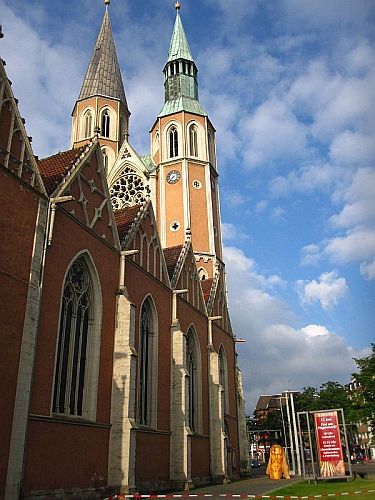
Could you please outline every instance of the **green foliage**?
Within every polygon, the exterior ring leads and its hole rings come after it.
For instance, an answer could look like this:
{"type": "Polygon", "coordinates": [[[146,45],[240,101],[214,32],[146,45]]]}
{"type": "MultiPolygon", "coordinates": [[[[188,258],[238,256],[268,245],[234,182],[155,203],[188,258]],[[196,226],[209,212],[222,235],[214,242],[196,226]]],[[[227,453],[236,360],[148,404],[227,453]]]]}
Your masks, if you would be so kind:
{"type": "Polygon", "coordinates": [[[356,422],[358,420],[358,416],[356,412],[352,401],[349,394],[344,386],[336,382],[329,381],[322,384],[319,390],[317,388],[311,387],[304,388],[300,395],[296,396],[296,405],[297,411],[311,411],[337,409],[342,408],[344,411],[345,419],[348,424],[356,422]]]}
{"type": "Polygon", "coordinates": [[[359,370],[358,373],[354,373],[353,376],[360,385],[360,389],[353,394],[353,403],[356,410],[360,417],[359,420],[365,421],[367,420],[374,429],[375,425],[375,344],[371,344],[372,348],[372,353],[367,357],[355,359],[355,361],[359,370]]]}

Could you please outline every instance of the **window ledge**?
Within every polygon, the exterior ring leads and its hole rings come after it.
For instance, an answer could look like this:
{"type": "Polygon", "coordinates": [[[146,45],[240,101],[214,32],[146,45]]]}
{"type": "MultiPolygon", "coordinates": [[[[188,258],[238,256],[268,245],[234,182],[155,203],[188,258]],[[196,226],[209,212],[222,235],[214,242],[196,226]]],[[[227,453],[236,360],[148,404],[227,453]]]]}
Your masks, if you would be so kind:
{"type": "Polygon", "coordinates": [[[30,414],[28,419],[35,421],[42,421],[54,423],[61,423],[73,425],[77,425],[84,426],[110,429],[112,424],[101,423],[88,420],[81,417],[68,416],[58,415],[51,415],[53,416],[44,415],[30,414]]]}

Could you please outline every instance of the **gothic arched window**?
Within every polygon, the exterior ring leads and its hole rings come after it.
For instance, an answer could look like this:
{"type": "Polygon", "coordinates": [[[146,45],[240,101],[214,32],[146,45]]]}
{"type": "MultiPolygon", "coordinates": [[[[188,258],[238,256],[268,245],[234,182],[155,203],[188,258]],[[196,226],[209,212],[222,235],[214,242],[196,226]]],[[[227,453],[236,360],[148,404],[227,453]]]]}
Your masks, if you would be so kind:
{"type": "Polygon", "coordinates": [[[191,125],[189,129],[189,148],[190,156],[198,157],[198,133],[196,125],[191,125]]]}
{"type": "Polygon", "coordinates": [[[102,112],[101,125],[101,136],[109,138],[110,136],[110,117],[108,109],[105,109],[103,113],[102,112]]]}
{"type": "Polygon", "coordinates": [[[178,132],[176,127],[172,126],[169,131],[169,157],[172,158],[178,156],[178,132]]]}
{"type": "Polygon", "coordinates": [[[200,356],[195,333],[192,327],[188,331],[186,338],[186,350],[185,354],[186,360],[186,370],[187,374],[186,379],[186,404],[187,424],[192,431],[197,432],[199,428],[200,416],[199,410],[200,402],[200,356]]]}
{"type": "Polygon", "coordinates": [[[92,115],[91,111],[87,111],[84,116],[84,138],[88,138],[91,137],[92,133],[92,115]]]}
{"type": "Polygon", "coordinates": [[[138,422],[142,425],[156,427],[156,401],[157,379],[157,340],[155,312],[151,299],[147,299],[144,303],[141,310],[139,334],[138,377],[138,422]]]}
{"type": "Polygon", "coordinates": [[[103,161],[105,173],[107,176],[108,172],[108,166],[109,164],[108,153],[105,147],[104,149],[103,147],[102,151],[103,157],[103,161]]]}
{"type": "Polygon", "coordinates": [[[222,405],[222,417],[226,412],[227,414],[229,409],[228,406],[228,382],[227,367],[226,354],[222,345],[219,350],[219,382],[222,388],[222,397],[221,401],[222,405]]]}
{"type": "Polygon", "coordinates": [[[96,305],[95,289],[85,257],[81,257],[74,261],[69,270],[65,279],[61,302],[60,320],[55,371],[52,411],[60,414],[89,417],[94,417],[96,412],[96,405],[94,400],[96,396],[96,379],[98,372],[100,341],[100,330],[101,312],[96,305]]]}

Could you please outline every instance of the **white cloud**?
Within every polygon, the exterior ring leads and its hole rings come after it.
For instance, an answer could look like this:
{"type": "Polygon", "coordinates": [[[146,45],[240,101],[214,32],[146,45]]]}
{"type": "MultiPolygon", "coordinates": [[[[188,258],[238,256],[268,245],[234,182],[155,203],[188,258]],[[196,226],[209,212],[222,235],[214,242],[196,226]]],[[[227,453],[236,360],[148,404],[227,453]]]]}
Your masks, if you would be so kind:
{"type": "Polygon", "coordinates": [[[345,278],[339,277],[336,271],[322,273],[319,278],[319,281],[315,280],[308,281],[302,280],[297,280],[297,290],[299,294],[301,302],[304,304],[311,304],[315,302],[319,302],[324,310],[328,310],[338,303],[339,300],[344,297],[347,292],[348,288],[345,278]]]}
{"type": "Polygon", "coordinates": [[[246,240],[250,239],[250,237],[248,233],[243,229],[231,223],[222,223],[222,232],[223,240],[226,241],[235,241],[246,240]]]}
{"type": "Polygon", "coordinates": [[[371,230],[362,230],[361,228],[348,231],[346,235],[342,237],[337,237],[330,240],[324,248],[324,253],[331,257],[332,261],[343,264],[355,261],[359,261],[371,259],[375,254],[375,231],[371,230]]]}
{"type": "MultiPolygon", "coordinates": [[[[309,323],[301,327],[293,326],[297,320],[290,308],[275,291],[286,290],[286,283],[278,276],[269,276],[258,273],[255,261],[249,258],[238,248],[231,247],[224,249],[226,264],[229,295],[229,303],[234,332],[238,336],[247,340],[246,344],[239,344],[238,348],[243,374],[245,396],[248,406],[248,412],[252,411],[260,394],[279,393],[287,389],[299,390],[308,385],[317,386],[328,380],[336,380],[342,383],[347,382],[355,368],[352,357],[361,357],[362,353],[356,351],[346,344],[344,340],[322,324],[309,323]],[[276,281],[277,288],[272,288],[273,281],[276,281]],[[282,288],[278,287],[281,279],[282,288]]],[[[332,284],[341,279],[328,272],[332,276],[323,276],[322,280],[332,284]]],[[[323,300],[333,301],[333,293],[328,293],[329,298],[323,300]]]]}
{"type": "Polygon", "coordinates": [[[303,158],[306,154],[306,128],[303,124],[298,122],[297,118],[283,102],[275,99],[270,99],[259,106],[254,114],[242,120],[240,127],[240,132],[245,148],[244,156],[247,167],[266,166],[273,164],[278,159],[282,158],[289,161],[303,158]],[[292,148],[289,146],[293,144],[292,148]]]}
{"type": "Polygon", "coordinates": [[[375,142],[373,136],[362,134],[362,133],[346,130],[335,137],[332,142],[329,149],[329,155],[332,161],[337,164],[359,167],[359,165],[366,165],[373,163],[375,156],[375,142]]]}
{"type": "Polygon", "coordinates": [[[304,265],[314,265],[318,264],[321,259],[321,250],[319,245],[314,244],[310,244],[302,248],[301,251],[302,256],[301,260],[301,264],[304,265]]]}
{"type": "Polygon", "coordinates": [[[360,271],[363,276],[368,280],[374,280],[375,278],[375,259],[374,261],[367,263],[365,262],[360,264],[360,271]]]}
{"type": "Polygon", "coordinates": [[[313,324],[311,324],[301,328],[300,331],[305,334],[309,337],[314,337],[324,335],[330,335],[331,332],[324,326],[313,324]]]}
{"type": "Polygon", "coordinates": [[[375,224],[375,198],[374,194],[375,178],[375,169],[367,168],[357,169],[353,176],[352,181],[348,187],[340,193],[341,197],[345,204],[340,213],[331,217],[331,222],[338,227],[354,227],[358,225],[366,223],[375,224]]]}
{"type": "Polygon", "coordinates": [[[270,183],[270,193],[272,197],[288,196],[294,192],[310,193],[316,190],[327,191],[330,189],[335,180],[338,170],[336,167],[328,164],[309,164],[291,171],[285,176],[278,176],[272,179],[270,183]]]}

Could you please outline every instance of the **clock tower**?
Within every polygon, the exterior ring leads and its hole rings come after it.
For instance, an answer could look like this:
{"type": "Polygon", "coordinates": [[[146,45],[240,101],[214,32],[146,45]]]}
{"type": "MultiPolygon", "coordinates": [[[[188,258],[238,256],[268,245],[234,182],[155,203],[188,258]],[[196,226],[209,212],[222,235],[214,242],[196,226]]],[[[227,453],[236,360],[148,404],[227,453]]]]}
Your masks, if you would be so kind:
{"type": "Polygon", "coordinates": [[[199,101],[198,92],[197,67],[193,59],[180,16],[180,4],[176,2],[176,18],[167,60],[163,71],[164,75],[165,103],[151,130],[151,155],[154,162],[158,167],[158,176],[156,198],[156,213],[162,245],[168,247],[183,244],[190,233],[200,277],[204,279],[214,277],[217,259],[222,260],[222,250],[217,167],[215,149],[215,130],[199,101]]]}

